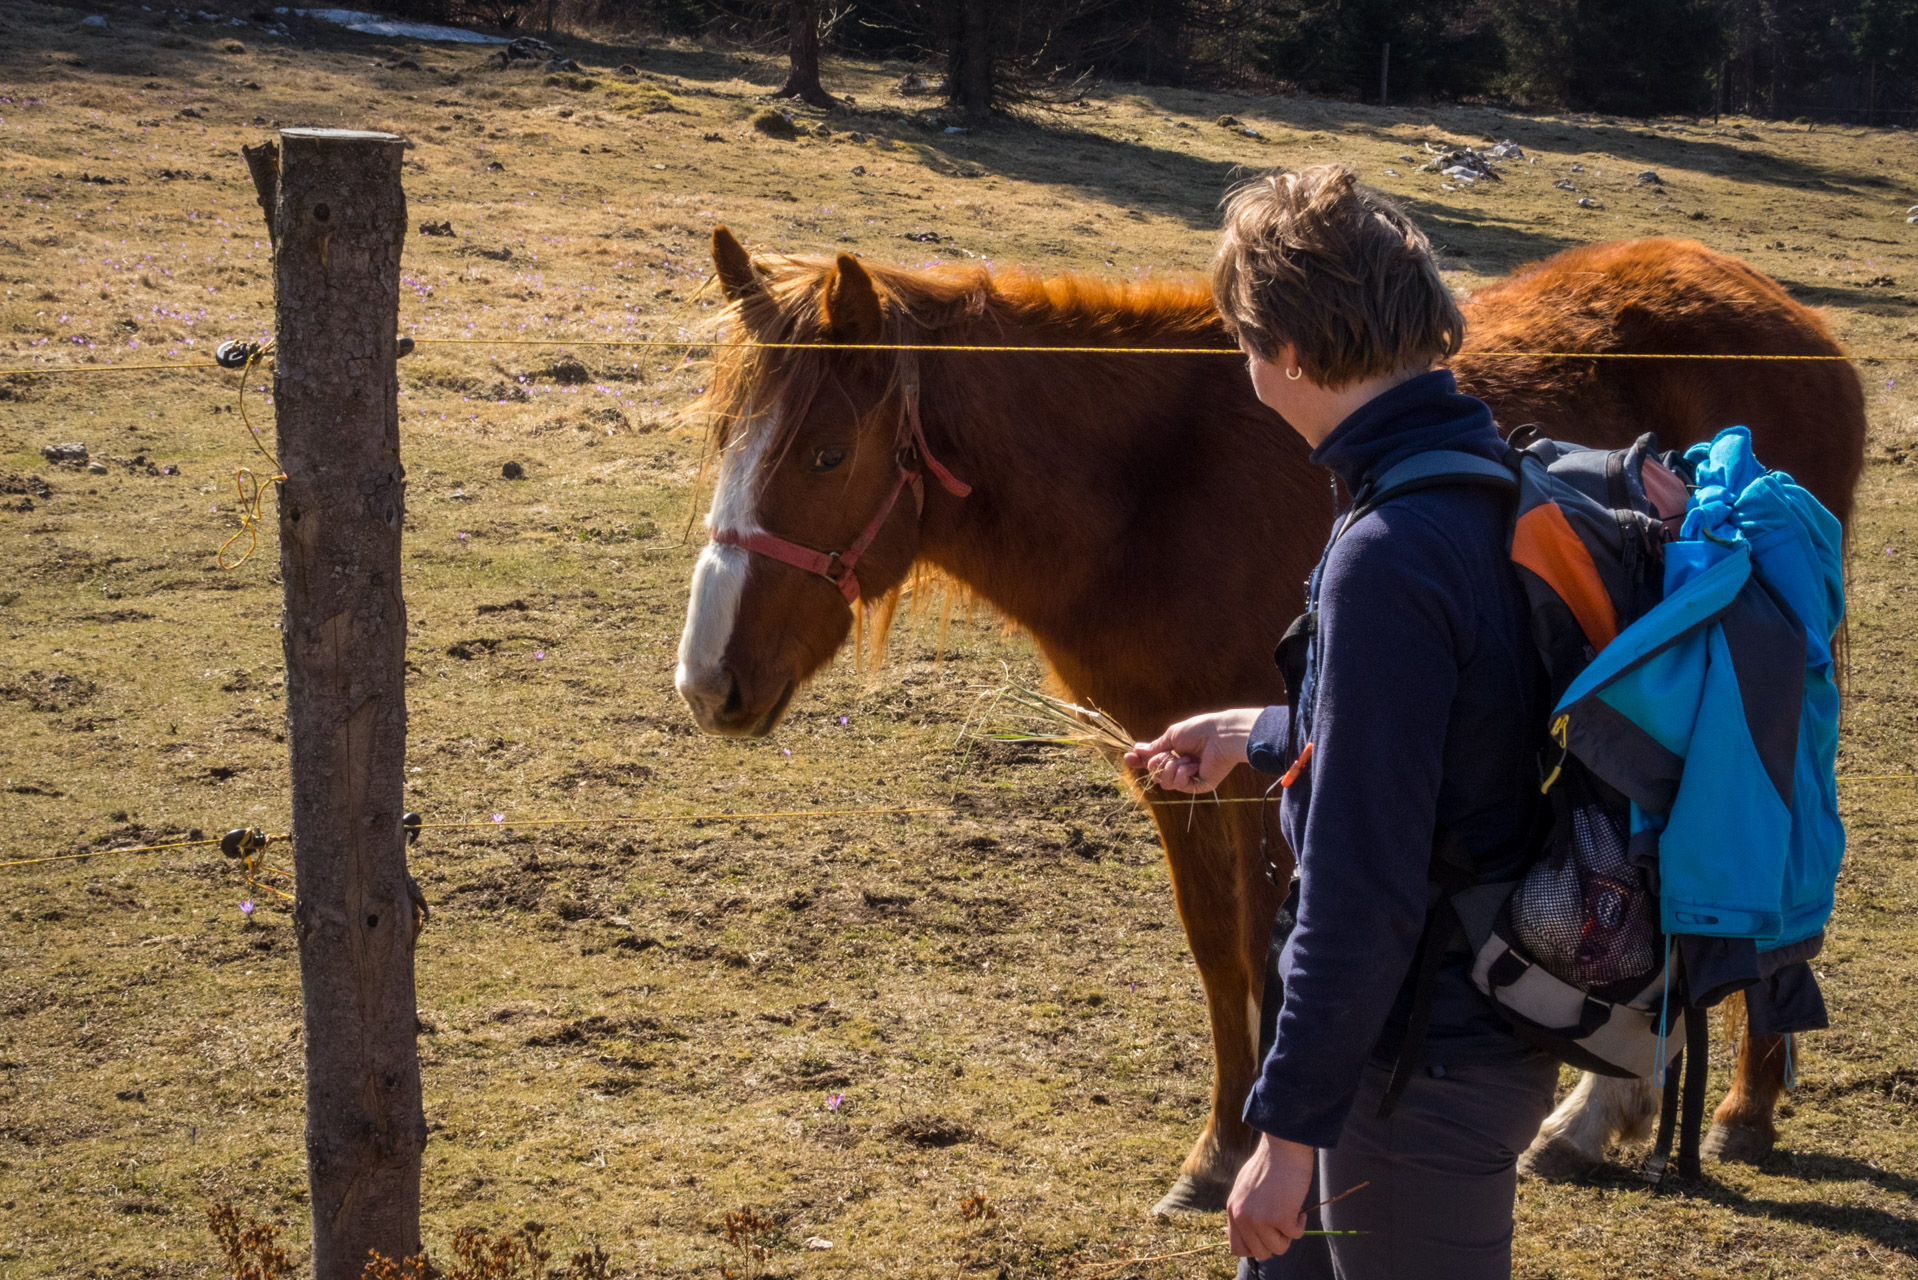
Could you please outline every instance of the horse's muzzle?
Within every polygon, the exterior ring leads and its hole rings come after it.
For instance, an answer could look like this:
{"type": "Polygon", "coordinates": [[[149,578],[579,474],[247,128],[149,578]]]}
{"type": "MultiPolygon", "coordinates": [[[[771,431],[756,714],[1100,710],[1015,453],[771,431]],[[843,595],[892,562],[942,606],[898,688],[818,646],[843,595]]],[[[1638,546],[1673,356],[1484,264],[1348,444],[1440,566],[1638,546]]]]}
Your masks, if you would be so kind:
{"type": "Polygon", "coordinates": [[[722,668],[695,679],[682,668],[675,681],[676,689],[692,711],[696,723],[707,733],[732,737],[761,737],[771,732],[781,719],[794,691],[794,682],[788,682],[770,704],[749,705],[739,682],[731,671],[722,668]]]}

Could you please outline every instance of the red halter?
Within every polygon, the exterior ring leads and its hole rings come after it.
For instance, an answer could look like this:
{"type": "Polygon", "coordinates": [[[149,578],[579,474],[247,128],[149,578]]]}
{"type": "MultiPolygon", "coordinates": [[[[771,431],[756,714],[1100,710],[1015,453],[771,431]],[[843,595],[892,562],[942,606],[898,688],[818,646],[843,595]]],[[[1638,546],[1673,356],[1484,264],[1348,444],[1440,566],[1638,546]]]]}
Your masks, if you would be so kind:
{"type": "Polygon", "coordinates": [[[904,490],[912,489],[916,511],[923,510],[923,487],[921,473],[909,463],[911,458],[921,459],[947,493],[963,499],[972,488],[955,477],[929,452],[918,410],[916,377],[905,390],[904,439],[894,458],[899,473],[890,492],[871,521],[844,551],[823,552],[768,533],[743,534],[729,530],[714,530],[710,540],[716,544],[736,546],[824,578],[838,589],[850,606],[857,603],[863,592],[854,568],[886,523],[904,490]]]}

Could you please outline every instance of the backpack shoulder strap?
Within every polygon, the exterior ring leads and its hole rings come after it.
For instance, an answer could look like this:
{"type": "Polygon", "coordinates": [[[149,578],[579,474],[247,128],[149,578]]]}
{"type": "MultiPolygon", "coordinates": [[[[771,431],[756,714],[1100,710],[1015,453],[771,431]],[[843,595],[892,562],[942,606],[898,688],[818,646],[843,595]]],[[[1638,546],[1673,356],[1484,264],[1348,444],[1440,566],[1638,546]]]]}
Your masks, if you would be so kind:
{"type": "Polygon", "coordinates": [[[1376,502],[1415,487],[1421,488],[1440,483],[1478,483],[1506,489],[1517,487],[1516,460],[1507,462],[1457,450],[1433,450],[1415,455],[1390,468],[1370,486],[1372,502],[1376,502]]]}

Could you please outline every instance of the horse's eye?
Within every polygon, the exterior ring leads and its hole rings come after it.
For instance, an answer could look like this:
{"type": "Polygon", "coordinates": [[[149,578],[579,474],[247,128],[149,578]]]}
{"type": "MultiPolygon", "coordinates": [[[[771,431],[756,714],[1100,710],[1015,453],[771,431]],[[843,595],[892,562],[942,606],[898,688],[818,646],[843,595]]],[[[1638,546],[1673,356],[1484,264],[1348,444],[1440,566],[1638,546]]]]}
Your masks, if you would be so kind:
{"type": "Polygon", "coordinates": [[[845,456],[845,449],[832,447],[816,450],[811,457],[811,470],[818,472],[830,471],[842,463],[845,456]]]}

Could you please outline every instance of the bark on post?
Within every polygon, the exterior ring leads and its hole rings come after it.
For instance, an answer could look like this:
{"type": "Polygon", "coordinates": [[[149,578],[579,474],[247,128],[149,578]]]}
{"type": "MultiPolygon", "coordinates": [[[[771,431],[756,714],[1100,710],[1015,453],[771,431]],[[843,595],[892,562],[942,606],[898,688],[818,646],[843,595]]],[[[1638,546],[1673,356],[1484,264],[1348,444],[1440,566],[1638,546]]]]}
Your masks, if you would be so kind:
{"type": "Polygon", "coordinates": [[[358,1280],[371,1248],[396,1259],[418,1253],[421,1154],[426,1140],[419,1075],[413,950],[418,927],[401,828],[406,716],[403,666],[406,619],[400,579],[404,489],[399,453],[396,374],[399,265],[405,226],[401,139],[389,134],[317,129],[283,130],[277,206],[275,396],[279,461],[285,474],[279,501],[284,606],[283,627],[297,901],[294,910],[304,1009],[308,1162],[314,1280],[358,1280]]]}
{"type": "Polygon", "coordinates": [[[777,98],[796,97],[815,107],[830,108],[839,105],[822,87],[819,78],[819,0],[789,0],[788,9],[789,35],[789,74],[784,86],[773,96],[777,98]]]}

